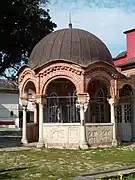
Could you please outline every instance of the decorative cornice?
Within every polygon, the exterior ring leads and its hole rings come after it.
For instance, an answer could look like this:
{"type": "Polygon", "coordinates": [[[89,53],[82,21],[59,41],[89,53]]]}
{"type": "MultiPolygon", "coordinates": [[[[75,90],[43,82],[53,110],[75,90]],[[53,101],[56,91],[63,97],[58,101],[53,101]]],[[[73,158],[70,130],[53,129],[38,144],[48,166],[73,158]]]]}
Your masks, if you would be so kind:
{"type": "Polygon", "coordinates": [[[46,69],[41,73],[39,73],[41,77],[43,76],[47,76],[49,74],[53,72],[60,71],[66,71],[77,74],[78,75],[82,75],[83,73],[83,72],[74,68],[66,66],[59,65],[55,65],[57,66],[50,67],[46,69]]]}
{"type": "Polygon", "coordinates": [[[27,70],[23,72],[19,78],[19,83],[21,83],[25,76],[29,74],[33,76],[35,75],[29,70],[27,70]]]}
{"type": "Polygon", "coordinates": [[[90,70],[85,72],[86,76],[90,76],[90,74],[97,72],[105,72],[111,77],[114,79],[118,79],[119,77],[119,73],[117,74],[108,69],[104,67],[96,67],[92,69],[90,69],[90,70]]]}

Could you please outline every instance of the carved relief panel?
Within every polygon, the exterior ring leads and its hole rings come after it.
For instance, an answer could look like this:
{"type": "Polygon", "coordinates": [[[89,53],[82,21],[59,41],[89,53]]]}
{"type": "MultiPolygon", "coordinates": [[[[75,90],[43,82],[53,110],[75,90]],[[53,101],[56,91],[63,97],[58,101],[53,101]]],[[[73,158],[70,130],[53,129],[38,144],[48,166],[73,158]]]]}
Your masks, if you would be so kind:
{"type": "Polygon", "coordinates": [[[112,127],[111,125],[109,126],[110,125],[106,126],[101,125],[93,126],[95,125],[91,126],[93,125],[89,126],[90,125],[86,126],[86,138],[89,145],[91,146],[95,144],[98,145],[102,145],[107,144],[112,142],[112,127]]]}
{"type": "Polygon", "coordinates": [[[59,143],[63,142],[64,138],[64,131],[62,130],[52,130],[51,133],[52,138],[51,138],[53,142],[58,143],[59,143]]]}
{"type": "Polygon", "coordinates": [[[71,129],[70,127],[68,131],[69,137],[68,135],[69,141],[69,143],[75,143],[79,142],[80,132],[79,131],[79,127],[77,128],[71,127],[71,129]]]}

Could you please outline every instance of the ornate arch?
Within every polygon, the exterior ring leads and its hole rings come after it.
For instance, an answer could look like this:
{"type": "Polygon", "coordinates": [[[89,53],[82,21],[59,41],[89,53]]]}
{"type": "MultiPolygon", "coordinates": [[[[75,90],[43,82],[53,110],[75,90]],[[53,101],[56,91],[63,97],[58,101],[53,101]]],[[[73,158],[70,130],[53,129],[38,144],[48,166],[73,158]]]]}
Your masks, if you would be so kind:
{"type": "Polygon", "coordinates": [[[38,88],[37,83],[38,85],[37,80],[38,80],[35,74],[35,72],[28,67],[27,67],[25,68],[24,68],[22,72],[19,73],[19,88],[20,96],[23,96],[25,87],[26,86],[28,82],[32,82],[34,84],[36,91],[37,94],[38,90],[37,92],[38,88]]]}
{"type": "Polygon", "coordinates": [[[103,81],[106,85],[107,87],[108,92],[112,98],[113,97],[115,96],[115,85],[114,87],[115,82],[113,81],[115,81],[109,74],[104,71],[96,71],[96,67],[92,72],[89,72],[86,76],[86,86],[85,88],[87,92],[90,82],[91,82],[96,79],[103,81]]]}
{"type": "Polygon", "coordinates": [[[116,68],[110,64],[106,62],[100,61],[96,62],[95,62],[89,65],[86,70],[88,71],[86,72],[94,71],[95,68],[97,71],[103,71],[108,72],[106,73],[110,75],[110,77],[115,78],[116,78],[116,79],[122,76],[123,75],[119,72],[118,72],[116,68]]]}
{"type": "Polygon", "coordinates": [[[132,90],[134,95],[135,95],[135,86],[132,84],[128,82],[123,82],[125,83],[121,83],[119,86],[119,90],[122,89],[125,85],[129,85],[127,86],[131,87],[132,90]]]}
{"type": "Polygon", "coordinates": [[[23,80],[24,82],[27,77],[28,79],[28,77],[33,79],[34,76],[35,78],[35,72],[28,67],[26,67],[26,69],[25,67],[23,71],[19,73],[19,83],[22,83],[23,80]]]}
{"type": "Polygon", "coordinates": [[[22,98],[25,93],[25,89],[26,85],[30,82],[32,82],[35,88],[36,92],[34,93],[37,93],[37,88],[34,81],[30,78],[28,78],[22,85],[20,89],[19,87],[20,93],[20,95],[22,98]]]}
{"type": "Polygon", "coordinates": [[[60,78],[64,78],[70,80],[75,86],[78,94],[79,93],[83,93],[84,87],[84,75],[82,69],[78,67],[73,67],[75,66],[70,64],[64,63],[59,63],[51,65],[50,66],[44,69],[40,72],[39,71],[40,77],[40,94],[45,94],[46,90],[47,87],[50,82],[56,79],[60,78]]]}
{"type": "Polygon", "coordinates": [[[127,82],[123,82],[119,84],[119,90],[123,88],[125,85],[129,85],[132,89],[132,90],[135,95],[135,85],[133,83],[127,82]]]}
{"type": "Polygon", "coordinates": [[[54,76],[45,80],[42,87],[41,92],[42,95],[45,95],[46,93],[47,88],[50,83],[54,80],[61,78],[67,79],[73,83],[75,85],[77,92],[80,92],[81,91],[81,87],[78,81],[73,78],[69,76],[63,75],[56,75],[58,76],[54,76]]]}

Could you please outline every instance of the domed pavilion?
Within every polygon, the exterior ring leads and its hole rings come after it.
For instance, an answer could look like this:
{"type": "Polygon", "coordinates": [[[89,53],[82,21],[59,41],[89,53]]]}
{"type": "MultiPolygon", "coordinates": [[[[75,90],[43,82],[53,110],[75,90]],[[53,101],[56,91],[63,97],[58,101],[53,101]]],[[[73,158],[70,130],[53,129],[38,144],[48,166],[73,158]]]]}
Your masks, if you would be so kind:
{"type": "Polygon", "coordinates": [[[80,148],[84,149],[92,146],[115,145],[117,144],[117,134],[118,136],[117,124],[115,120],[115,106],[119,104],[119,89],[121,89],[121,94],[124,92],[128,92],[133,93],[132,89],[127,84],[129,80],[115,68],[111,54],[105,44],[96,36],[86,31],[81,29],[68,28],[55,31],[46,36],[34,47],[27,64],[22,66],[19,71],[19,85],[20,97],[23,108],[23,120],[22,143],[26,144],[29,142],[37,142],[37,146],[40,147],[44,146],[47,147],[80,148]],[[29,122],[28,120],[28,116],[27,112],[29,112],[29,122]],[[123,89],[124,83],[126,87],[123,89]]]}

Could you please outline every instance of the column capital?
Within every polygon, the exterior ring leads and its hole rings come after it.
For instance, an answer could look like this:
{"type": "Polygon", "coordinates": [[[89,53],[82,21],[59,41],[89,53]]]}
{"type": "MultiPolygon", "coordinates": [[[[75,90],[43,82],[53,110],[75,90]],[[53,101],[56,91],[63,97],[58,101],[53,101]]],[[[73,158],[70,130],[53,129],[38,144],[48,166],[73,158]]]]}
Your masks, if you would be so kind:
{"type": "Polygon", "coordinates": [[[24,97],[20,97],[22,104],[22,106],[26,106],[26,108],[28,104],[28,100],[26,96],[24,97]]]}
{"type": "Polygon", "coordinates": [[[109,98],[107,99],[109,104],[112,105],[114,105],[116,101],[112,98],[109,98]]]}
{"type": "Polygon", "coordinates": [[[33,102],[32,103],[32,104],[35,109],[37,106],[37,102],[35,101],[33,102]]]}
{"type": "Polygon", "coordinates": [[[22,109],[26,111],[27,107],[26,105],[22,105],[22,109]]]}
{"type": "Polygon", "coordinates": [[[84,104],[82,105],[87,104],[89,103],[89,100],[90,98],[88,93],[84,93],[80,94],[77,94],[77,100],[79,104],[84,104]]]}
{"type": "Polygon", "coordinates": [[[42,104],[43,106],[46,102],[46,97],[43,95],[37,95],[36,97],[36,101],[38,104],[42,104]]]}

